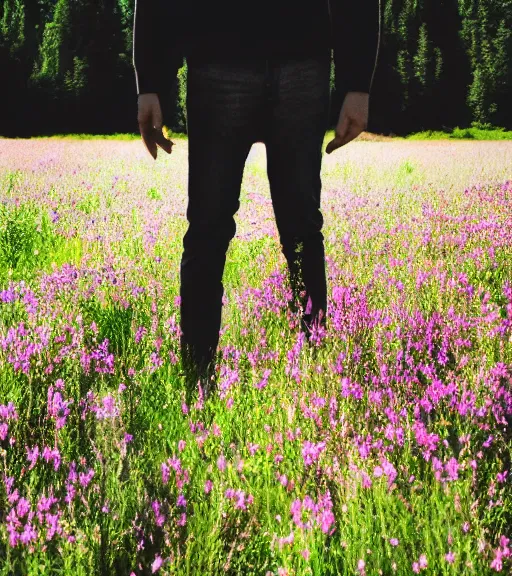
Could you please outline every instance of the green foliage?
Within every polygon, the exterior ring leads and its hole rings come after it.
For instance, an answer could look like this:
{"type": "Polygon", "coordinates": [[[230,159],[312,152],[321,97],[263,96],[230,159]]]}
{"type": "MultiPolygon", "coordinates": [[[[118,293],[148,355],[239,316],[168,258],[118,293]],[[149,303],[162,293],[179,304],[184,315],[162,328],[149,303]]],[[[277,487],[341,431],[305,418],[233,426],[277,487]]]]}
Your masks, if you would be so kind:
{"type": "Polygon", "coordinates": [[[428,130],[410,134],[406,139],[417,140],[459,139],[486,140],[512,140],[512,131],[507,131],[502,127],[494,127],[489,124],[483,124],[474,122],[470,128],[464,128],[456,127],[450,131],[438,131],[428,130]]]}
{"type": "Polygon", "coordinates": [[[418,80],[422,87],[426,87],[430,79],[428,76],[430,63],[431,59],[427,29],[426,25],[424,22],[420,27],[419,31],[418,48],[416,53],[413,58],[414,70],[414,75],[418,80]]]}
{"type": "Polygon", "coordinates": [[[331,58],[330,77],[330,86],[331,92],[333,92],[335,88],[335,71],[334,60],[332,55],[331,53],[331,58]]]}
{"type": "Polygon", "coordinates": [[[153,187],[147,191],[147,197],[152,200],[161,200],[162,198],[162,196],[158,189],[153,187]]]}
{"type": "Polygon", "coordinates": [[[36,227],[31,213],[25,209],[15,205],[11,209],[3,205],[0,210],[0,261],[8,267],[12,269],[17,267],[22,258],[29,259],[35,243],[36,227]]]}
{"type": "Polygon", "coordinates": [[[45,78],[51,82],[56,83],[59,76],[63,71],[63,52],[66,48],[68,39],[71,32],[70,28],[71,18],[69,0],[58,0],[53,15],[53,19],[47,23],[44,29],[42,42],[39,52],[39,65],[35,67],[32,77],[33,81],[45,78]]]}
{"type": "Polygon", "coordinates": [[[49,255],[62,243],[63,239],[55,235],[49,216],[46,212],[41,211],[37,206],[27,203],[21,203],[19,198],[14,195],[15,188],[18,178],[14,172],[9,179],[9,185],[5,195],[7,200],[0,205],[0,282],[4,282],[7,276],[14,278],[22,277],[27,278],[35,268],[43,266],[47,263],[49,255]]]}
{"type": "Polygon", "coordinates": [[[474,136],[470,129],[461,129],[457,127],[453,130],[453,131],[450,137],[456,139],[474,139],[474,136]]]}
{"type": "Polygon", "coordinates": [[[435,47],[434,49],[435,69],[434,75],[436,80],[439,80],[441,76],[443,69],[443,58],[442,53],[439,47],[435,47]]]}
{"type": "Polygon", "coordinates": [[[184,65],[178,70],[178,76],[177,80],[178,88],[178,123],[182,128],[186,128],[187,124],[187,109],[186,105],[187,85],[187,77],[188,69],[186,61],[184,61],[184,65]]]}
{"type": "Polygon", "coordinates": [[[3,15],[0,21],[0,45],[3,44],[7,47],[11,55],[14,55],[23,45],[25,41],[25,9],[23,0],[4,0],[3,5],[3,15]]]}
{"type": "Polygon", "coordinates": [[[54,234],[48,215],[39,211],[35,206],[15,204],[0,206],[0,264],[1,276],[7,274],[15,278],[21,277],[25,278],[37,267],[44,266],[48,260],[48,256],[64,241],[54,234]]]}
{"type": "Polygon", "coordinates": [[[77,96],[81,94],[85,89],[87,85],[87,74],[88,64],[86,59],[75,56],[73,59],[73,69],[66,71],[64,82],[65,87],[68,91],[73,93],[77,96]]]}
{"type": "Polygon", "coordinates": [[[467,101],[473,113],[474,120],[478,122],[491,122],[498,111],[498,98],[500,94],[506,87],[507,79],[510,83],[510,72],[512,61],[512,5],[510,1],[498,2],[491,0],[481,0],[477,2],[471,2],[467,0],[459,0],[459,8],[462,18],[462,27],[460,31],[460,35],[465,44],[472,71],[472,82],[468,89],[467,101]]]}
{"type": "Polygon", "coordinates": [[[131,55],[133,48],[133,32],[132,27],[134,15],[134,0],[117,0],[118,8],[120,12],[120,16],[124,39],[126,53],[131,55]]]}

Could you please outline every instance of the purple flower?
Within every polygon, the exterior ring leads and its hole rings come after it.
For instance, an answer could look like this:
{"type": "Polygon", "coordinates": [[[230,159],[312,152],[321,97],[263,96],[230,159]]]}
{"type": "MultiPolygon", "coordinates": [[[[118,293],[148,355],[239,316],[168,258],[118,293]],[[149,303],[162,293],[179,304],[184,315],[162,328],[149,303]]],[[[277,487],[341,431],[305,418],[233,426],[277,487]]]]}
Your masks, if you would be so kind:
{"type": "Polygon", "coordinates": [[[260,390],[264,388],[268,385],[268,381],[272,371],[270,369],[266,369],[260,381],[256,384],[255,383],[255,388],[260,389],[260,390]]]}
{"type": "Polygon", "coordinates": [[[393,483],[397,475],[396,469],[395,468],[392,463],[387,460],[388,459],[383,458],[381,461],[381,465],[384,473],[388,478],[388,487],[390,487],[393,483]]]}
{"type": "Polygon", "coordinates": [[[482,443],[482,447],[487,448],[491,445],[494,439],[494,437],[493,435],[489,435],[487,439],[487,440],[482,443]]]}
{"type": "Polygon", "coordinates": [[[324,509],[319,511],[316,517],[316,520],[321,529],[324,534],[329,534],[331,527],[335,522],[335,518],[333,512],[329,509],[324,509]]]}
{"type": "Polygon", "coordinates": [[[30,505],[29,501],[24,498],[20,498],[18,501],[16,508],[17,517],[22,518],[27,515],[30,510],[30,505]]]}
{"type": "Polygon", "coordinates": [[[152,373],[156,371],[159,367],[163,365],[163,361],[158,354],[158,353],[154,352],[150,354],[150,364],[149,371],[152,373]]]}
{"type": "Polygon", "coordinates": [[[42,458],[48,463],[53,461],[54,470],[58,470],[60,466],[61,460],[60,452],[57,448],[51,449],[47,446],[44,446],[42,454],[42,458]]]}
{"type": "Polygon", "coordinates": [[[31,523],[27,523],[25,526],[23,531],[19,538],[20,541],[25,545],[37,539],[37,533],[35,529],[31,523]]]}
{"type": "Polygon", "coordinates": [[[88,473],[84,473],[80,472],[78,476],[79,482],[82,487],[87,487],[91,481],[95,474],[94,469],[90,468],[87,472],[88,473]]]}
{"type": "Polygon", "coordinates": [[[137,330],[137,331],[134,338],[136,344],[139,344],[142,339],[147,332],[147,330],[144,326],[140,326],[137,330]]]}
{"type": "Polygon", "coordinates": [[[56,533],[61,535],[63,531],[61,526],[59,522],[60,515],[62,514],[60,510],[58,514],[54,514],[46,513],[46,520],[47,528],[46,539],[47,541],[51,540],[56,533]]]}
{"type": "Polygon", "coordinates": [[[168,458],[168,463],[171,468],[177,472],[181,472],[182,468],[181,467],[181,462],[179,458],[173,457],[169,459],[168,458]]]}
{"type": "Polygon", "coordinates": [[[447,475],[446,479],[450,481],[454,481],[458,479],[458,472],[459,466],[458,461],[454,458],[453,457],[445,464],[444,469],[447,475]]]}
{"type": "Polygon", "coordinates": [[[161,465],[162,481],[165,484],[167,484],[169,479],[170,470],[166,463],[162,463],[161,465]]]}
{"type": "Polygon", "coordinates": [[[321,453],[325,448],[326,442],[312,443],[306,440],[303,444],[302,453],[303,459],[306,466],[313,464],[317,461],[321,453]]]}
{"type": "Polygon", "coordinates": [[[68,414],[69,415],[70,411],[68,407],[73,401],[65,401],[60,392],[54,392],[53,386],[50,386],[48,390],[47,399],[47,410],[49,417],[56,419],[56,429],[60,429],[65,425],[68,414]]]}
{"type": "Polygon", "coordinates": [[[154,560],[152,564],[152,573],[154,573],[158,571],[161,567],[163,563],[163,561],[159,554],[157,555],[154,560]]]}
{"type": "Polygon", "coordinates": [[[19,493],[17,489],[15,489],[10,495],[9,493],[8,500],[9,504],[14,504],[19,498],[19,493]]]}
{"type": "Polygon", "coordinates": [[[217,465],[218,469],[222,472],[224,472],[226,468],[226,460],[224,456],[224,455],[221,454],[218,458],[217,461],[217,465]]]}
{"type": "Polygon", "coordinates": [[[13,288],[8,288],[8,289],[1,291],[0,292],[0,300],[4,303],[10,303],[14,302],[17,298],[16,293],[13,288]]]}
{"type": "Polygon", "coordinates": [[[151,505],[153,512],[155,516],[155,522],[157,526],[162,527],[165,522],[165,516],[161,513],[160,504],[157,500],[153,501],[151,505]]]}
{"type": "Polygon", "coordinates": [[[282,549],[284,545],[291,544],[294,542],[294,533],[292,530],[288,536],[279,538],[279,542],[278,540],[280,550],[282,549]]]}
{"type": "Polygon", "coordinates": [[[496,481],[501,484],[501,483],[505,483],[508,473],[508,471],[506,470],[501,473],[497,473],[497,476],[496,481]]]}
{"type": "Polygon", "coordinates": [[[185,526],[187,517],[186,514],[187,513],[182,513],[179,520],[178,521],[178,526],[185,526]]]}
{"type": "Polygon", "coordinates": [[[46,498],[43,494],[40,498],[37,505],[37,508],[39,512],[48,512],[54,504],[58,502],[58,499],[52,496],[46,498]]]}
{"type": "Polygon", "coordinates": [[[96,416],[98,420],[102,420],[110,418],[116,418],[119,414],[119,410],[116,404],[115,399],[111,395],[107,395],[101,399],[101,406],[97,408],[96,412],[96,416]]]}
{"type": "Polygon", "coordinates": [[[244,491],[240,490],[237,490],[235,496],[235,508],[244,510],[247,508],[246,503],[246,497],[244,491]]]}

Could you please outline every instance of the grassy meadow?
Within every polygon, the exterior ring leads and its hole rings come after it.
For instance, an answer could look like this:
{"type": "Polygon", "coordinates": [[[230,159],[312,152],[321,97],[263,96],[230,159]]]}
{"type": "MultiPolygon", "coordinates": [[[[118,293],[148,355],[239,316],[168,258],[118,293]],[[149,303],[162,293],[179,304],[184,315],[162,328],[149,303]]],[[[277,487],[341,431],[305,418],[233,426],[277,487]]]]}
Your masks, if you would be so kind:
{"type": "Polygon", "coordinates": [[[306,341],[287,305],[291,297],[270,204],[264,145],[253,145],[244,174],[236,237],[229,249],[224,279],[225,297],[217,393],[208,398],[187,396],[179,355],[179,269],[187,196],[187,139],[179,138],[170,156],[161,153],[154,163],[139,139],[0,139],[0,575],[242,575],[247,576],[356,575],[486,575],[512,572],[512,142],[407,140],[355,141],[324,158],[322,200],[329,288],[328,327],[306,341]]]}

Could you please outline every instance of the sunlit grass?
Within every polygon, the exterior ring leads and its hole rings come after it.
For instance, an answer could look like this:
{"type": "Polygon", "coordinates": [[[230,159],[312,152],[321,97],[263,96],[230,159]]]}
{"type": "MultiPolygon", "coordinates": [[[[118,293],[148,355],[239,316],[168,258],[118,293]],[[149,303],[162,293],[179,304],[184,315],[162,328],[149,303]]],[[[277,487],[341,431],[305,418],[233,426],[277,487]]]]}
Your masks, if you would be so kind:
{"type": "Polygon", "coordinates": [[[217,393],[205,401],[188,393],[179,358],[179,264],[186,223],[187,141],[180,138],[170,156],[161,154],[154,163],[139,141],[3,140],[0,173],[0,574],[227,574],[260,575],[489,574],[510,572],[512,375],[512,149],[507,142],[455,142],[357,141],[324,158],[322,174],[329,295],[328,328],[308,341],[299,333],[297,319],[288,310],[289,289],[270,204],[264,146],[254,145],[245,170],[236,237],[228,250],[217,393]]]}

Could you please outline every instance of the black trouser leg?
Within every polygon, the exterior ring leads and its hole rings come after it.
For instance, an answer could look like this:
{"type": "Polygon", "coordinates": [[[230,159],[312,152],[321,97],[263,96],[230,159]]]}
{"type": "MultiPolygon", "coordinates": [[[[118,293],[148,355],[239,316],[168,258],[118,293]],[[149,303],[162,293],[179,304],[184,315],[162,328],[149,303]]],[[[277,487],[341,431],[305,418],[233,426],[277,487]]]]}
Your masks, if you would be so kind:
{"type": "Polygon", "coordinates": [[[307,327],[321,318],[324,323],[327,306],[327,293],[323,236],[322,232],[323,218],[320,210],[322,146],[328,125],[330,102],[330,61],[327,55],[324,61],[306,60],[277,67],[273,80],[278,96],[272,110],[267,141],[267,168],[274,210],[284,256],[287,260],[290,273],[290,281],[296,303],[304,309],[303,321],[307,327]]]}
{"type": "Polygon", "coordinates": [[[189,226],[184,238],[181,265],[181,302],[182,358],[203,370],[214,359],[219,337],[223,290],[222,278],[225,264],[226,252],[236,230],[234,216],[239,207],[239,197],[245,162],[253,141],[252,136],[258,104],[259,77],[249,70],[245,73],[216,65],[188,69],[187,120],[189,151],[189,169],[187,217],[189,226]]]}

